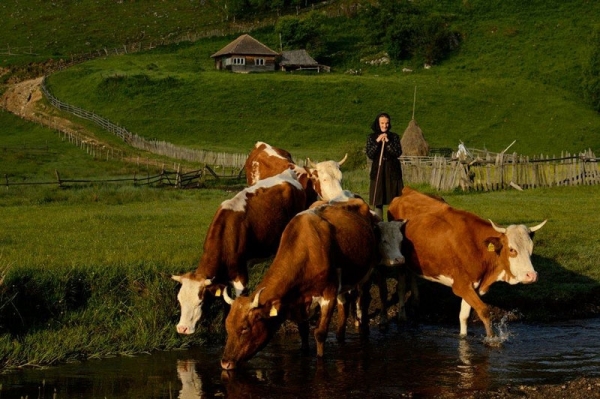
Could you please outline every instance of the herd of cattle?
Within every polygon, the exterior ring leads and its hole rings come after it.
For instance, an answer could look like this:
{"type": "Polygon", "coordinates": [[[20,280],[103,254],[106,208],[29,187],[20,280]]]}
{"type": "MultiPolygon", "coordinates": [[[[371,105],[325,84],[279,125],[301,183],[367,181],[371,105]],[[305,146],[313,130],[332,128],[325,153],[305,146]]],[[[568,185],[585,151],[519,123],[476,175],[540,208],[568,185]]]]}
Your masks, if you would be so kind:
{"type": "MultiPolygon", "coordinates": [[[[531,262],[533,235],[545,222],[530,228],[524,225],[512,225],[502,228],[471,213],[453,208],[439,198],[432,197],[406,187],[388,208],[388,222],[381,221],[362,198],[342,189],[340,167],[345,160],[314,163],[309,160],[307,168],[295,164],[289,152],[258,141],[248,157],[245,166],[248,187],[220,205],[208,229],[201,258],[195,271],[171,277],[182,284],[177,295],[182,312],[176,330],[182,334],[193,334],[202,315],[202,306],[207,296],[222,297],[231,306],[226,319],[227,340],[221,362],[222,369],[229,370],[248,360],[264,347],[286,319],[298,323],[303,350],[308,351],[309,320],[318,308],[320,314],[314,332],[318,356],[322,357],[329,325],[337,305],[337,340],[343,340],[351,301],[356,301],[356,317],[361,333],[368,333],[368,295],[362,295],[374,275],[380,292],[382,307],[382,322],[387,322],[387,286],[381,268],[402,266],[429,280],[449,286],[462,300],[459,317],[461,337],[467,334],[467,320],[473,307],[483,322],[488,338],[493,336],[488,307],[480,298],[495,281],[504,281],[511,284],[536,282],[538,276],[531,262]],[[274,256],[273,261],[252,294],[247,292],[248,267],[274,256]],[[233,300],[228,290],[235,292],[233,300]]],[[[403,309],[405,280],[399,275],[399,309],[403,309]]],[[[401,310],[398,317],[406,317],[401,310]]]]}

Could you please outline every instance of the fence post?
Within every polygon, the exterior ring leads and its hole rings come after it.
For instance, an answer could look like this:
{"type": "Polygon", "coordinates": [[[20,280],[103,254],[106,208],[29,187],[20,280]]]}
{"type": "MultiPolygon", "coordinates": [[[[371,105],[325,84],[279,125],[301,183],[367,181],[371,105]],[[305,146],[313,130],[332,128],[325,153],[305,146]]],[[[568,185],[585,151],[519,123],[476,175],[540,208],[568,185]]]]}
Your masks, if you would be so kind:
{"type": "Polygon", "coordinates": [[[4,174],[6,185],[7,190],[9,186],[9,184],[8,178],[7,174],[4,174]]]}
{"type": "Polygon", "coordinates": [[[176,188],[181,188],[181,178],[180,169],[181,165],[178,165],[176,173],[176,188]]]}
{"type": "Polygon", "coordinates": [[[59,174],[58,170],[55,170],[55,175],[56,175],[59,187],[62,187],[62,183],[60,178],[60,174],[59,174]]]}

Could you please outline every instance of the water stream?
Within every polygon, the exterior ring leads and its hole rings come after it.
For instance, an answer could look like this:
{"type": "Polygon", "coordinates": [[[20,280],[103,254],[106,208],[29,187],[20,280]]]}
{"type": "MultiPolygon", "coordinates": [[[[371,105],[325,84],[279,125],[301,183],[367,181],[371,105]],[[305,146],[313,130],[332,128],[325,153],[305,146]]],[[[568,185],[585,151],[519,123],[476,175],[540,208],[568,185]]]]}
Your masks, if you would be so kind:
{"type": "Polygon", "coordinates": [[[483,327],[470,326],[472,334],[466,339],[458,339],[457,327],[423,325],[408,329],[392,327],[386,334],[373,329],[368,342],[361,342],[358,336],[349,330],[345,344],[338,344],[330,332],[324,359],[319,362],[314,355],[314,343],[311,339],[312,355],[300,356],[298,335],[279,336],[253,359],[234,372],[222,372],[219,363],[223,346],[217,345],[145,355],[80,362],[42,369],[23,369],[0,375],[0,399],[13,398],[170,398],[190,399],[224,397],[265,398],[331,398],[343,395],[347,398],[395,398],[411,393],[415,397],[460,397],[475,390],[493,389],[509,384],[514,386],[564,382],[582,376],[600,376],[600,318],[539,325],[513,323],[502,327],[502,346],[490,347],[483,344],[483,327]]]}

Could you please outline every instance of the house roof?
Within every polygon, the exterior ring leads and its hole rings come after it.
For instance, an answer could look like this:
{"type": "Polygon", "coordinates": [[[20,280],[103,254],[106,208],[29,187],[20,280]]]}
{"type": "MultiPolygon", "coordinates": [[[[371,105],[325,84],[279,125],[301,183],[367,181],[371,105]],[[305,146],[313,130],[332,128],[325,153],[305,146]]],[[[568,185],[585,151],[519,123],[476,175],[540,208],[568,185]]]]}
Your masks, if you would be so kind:
{"type": "Polygon", "coordinates": [[[318,62],[313,59],[305,50],[292,50],[290,51],[284,51],[282,54],[282,58],[279,65],[310,66],[319,66],[318,62]]]}
{"type": "Polygon", "coordinates": [[[276,56],[279,54],[272,50],[254,38],[247,34],[244,34],[239,37],[211,56],[212,58],[225,55],[255,55],[276,56]]]}

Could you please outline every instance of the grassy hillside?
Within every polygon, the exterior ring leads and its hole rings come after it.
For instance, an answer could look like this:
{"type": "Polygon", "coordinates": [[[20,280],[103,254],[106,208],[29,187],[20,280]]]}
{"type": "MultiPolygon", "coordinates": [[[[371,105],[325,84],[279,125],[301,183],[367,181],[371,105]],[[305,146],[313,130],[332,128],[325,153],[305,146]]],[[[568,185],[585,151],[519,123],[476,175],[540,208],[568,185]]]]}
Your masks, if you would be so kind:
{"type": "MultiPolygon", "coordinates": [[[[600,151],[600,117],[583,101],[579,83],[587,49],[585,40],[574,38],[586,38],[600,10],[599,4],[573,0],[568,3],[500,5],[498,9],[474,2],[468,7],[451,2],[437,6],[444,12],[456,12],[455,22],[463,33],[463,45],[454,56],[428,70],[409,62],[375,67],[359,62],[357,56],[367,54],[374,49],[356,47],[364,28],[357,20],[341,17],[331,20],[330,35],[346,56],[332,74],[294,75],[279,73],[241,75],[214,71],[211,55],[237,36],[210,39],[170,46],[153,52],[101,59],[82,64],[52,76],[49,80],[53,93],[63,100],[94,111],[145,137],[155,138],[193,147],[234,152],[247,151],[256,140],[265,140],[289,149],[299,156],[337,158],[345,149],[362,147],[372,119],[380,111],[392,113],[395,132],[402,133],[412,115],[413,91],[417,88],[416,118],[432,147],[455,147],[461,140],[469,147],[500,151],[517,139],[511,151],[529,155],[540,154],[559,155],[561,151],[577,152],[587,148],[600,151]],[[363,69],[360,76],[342,74],[348,66],[363,69]],[[413,68],[413,73],[401,73],[403,67],[413,68]]],[[[270,28],[252,33],[255,37],[272,47],[276,46],[276,35],[270,28]]]]}
{"type": "Polygon", "coordinates": [[[36,0],[24,2],[13,0],[6,0],[0,6],[4,21],[0,27],[0,52],[7,53],[10,48],[12,55],[5,55],[0,58],[0,67],[57,57],[67,58],[72,55],[139,42],[159,42],[164,39],[172,39],[190,32],[194,33],[224,27],[223,17],[218,8],[211,6],[211,2],[188,1],[165,2],[158,0],[149,0],[144,2],[93,0],[67,1],[63,0],[53,1],[36,0]]]}

